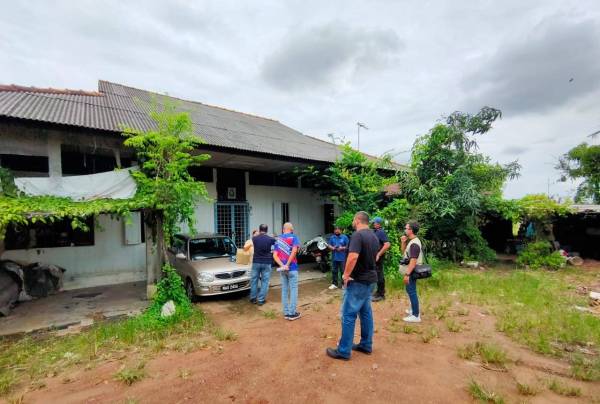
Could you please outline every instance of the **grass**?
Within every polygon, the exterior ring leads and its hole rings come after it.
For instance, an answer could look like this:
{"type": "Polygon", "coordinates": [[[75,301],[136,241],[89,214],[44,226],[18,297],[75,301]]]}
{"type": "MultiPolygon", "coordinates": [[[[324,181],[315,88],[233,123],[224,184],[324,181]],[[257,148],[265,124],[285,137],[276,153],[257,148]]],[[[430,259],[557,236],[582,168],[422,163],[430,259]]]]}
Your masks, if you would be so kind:
{"type": "Polygon", "coordinates": [[[59,337],[50,335],[28,336],[18,339],[4,338],[0,339],[0,396],[8,395],[18,385],[25,383],[35,383],[49,375],[54,376],[75,365],[88,366],[107,360],[124,358],[130,353],[157,352],[170,347],[181,341],[195,338],[204,330],[207,321],[202,311],[194,310],[188,318],[171,317],[168,321],[155,320],[142,316],[116,321],[99,323],[78,334],[59,337]]]}
{"type": "Polygon", "coordinates": [[[220,327],[213,327],[212,332],[215,337],[218,341],[233,341],[237,340],[238,336],[236,333],[231,330],[224,329],[220,327]]]}
{"type": "Polygon", "coordinates": [[[114,376],[115,380],[119,381],[129,386],[143,379],[146,375],[144,368],[144,363],[141,363],[136,366],[131,368],[123,366],[114,376]]]}
{"type": "Polygon", "coordinates": [[[538,389],[530,385],[523,383],[517,382],[517,389],[519,393],[520,394],[526,396],[534,396],[538,394],[538,389]]]}
{"type": "Polygon", "coordinates": [[[276,311],[271,309],[272,310],[267,310],[262,312],[263,316],[267,319],[271,319],[272,320],[277,318],[277,313],[276,311]]]}
{"type": "MultiPolygon", "coordinates": [[[[584,274],[575,269],[562,269],[557,272],[495,269],[483,272],[475,272],[452,268],[446,268],[437,272],[435,282],[426,281],[419,284],[419,294],[423,301],[447,301],[448,296],[454,296],[463,303],[482,306],[495,313],[497,329],[503,332],[516,341],[526,345],[536,352],[559,357],[570,357],[573,350],[564,347],[587,347],[597,351],[600,346],[600,318],[590,314],[572,310],[575,305],[583,306],[587,305],[586,297],[573,293],[574,284],[586,282],[593,278],[594,274],[584,274]]],[[[576,362],[573,371],[578,377],[595,379],[599,377],[600,363],[583,365],[576,362]]],[[[444,319],[448,316],[449,303],[443,303],[433,307],[434,318],[444,319]]],[[[400,286],[390,282],[392,288],[400,286]]]]}
{"type": "Polygon", "coordinates": [[[448,319],[447,321],[446,319],[446,326],[448,330],[449,331],[455,333],[462,331],[462,325],[456,321],[452,319],[448,319]]]}
{"type": "Polygon", "coordinates": [[[580,355],[574,355],[571,359],[571,375],[576,379],[586,381],[600,381],[600,358],[596,357],[595,359],[585,358],[580,355]]]}
{"type": "Polygon", "coordinates": [[[560,395],[567,397],[581,397],[581,389],[578,387],[570,386],[566,385],[555,379],[554,379],[548,384],[548,388],[552,391],[560,395]]]}
{"type": "Polygon", "coordinates": [[[477,342],[472,344],[468,344],[458,349],[458,356],[466,360],[472,360],[475,356],[479,357],[482,363],[495,365],[504,368],[508,361],[508,357],[505,351],[500,347],[492,343],[487,343],[477,342]]]}
{"type": "Polygon", "coordinates": [[[468,387],[468,391],[474,399],[478,400],[483,403],[504,404],[504,400],[501,396],[479,384],[475,380],[471,380],[468,387]]]}
{"type": "Polygon", "coordinates": [[[432,341],[433,339],[438,338],[439,338],[439,332],[436,327],[431,327],[422,334],[421,338],[424,343],[428,343],[432,341]]]}

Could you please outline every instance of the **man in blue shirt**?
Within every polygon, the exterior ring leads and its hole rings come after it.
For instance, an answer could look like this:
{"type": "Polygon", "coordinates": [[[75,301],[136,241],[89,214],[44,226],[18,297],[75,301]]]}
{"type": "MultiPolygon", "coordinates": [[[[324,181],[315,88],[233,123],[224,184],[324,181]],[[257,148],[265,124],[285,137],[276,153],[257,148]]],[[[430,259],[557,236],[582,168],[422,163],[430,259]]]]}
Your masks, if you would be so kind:
{"type": "Polygon", "coordinates": [[[380,301],[385,299],[385,287],[384,264],[385,253],[390,248],[391,244],[385,231],[382,227],[383,221],[382,217],[375,217],[373,220],[373,230],[379,242],[380,248],[376,256],[377,286],[377,291],[373,297],[373,301],[380,301]]]}
{"type": "Polygon", "coordinates": [[[254,251],[251,276],[251,286],[250,301],[255,304],[264,305],[268,291],[271,272],[272,254],[272,248],[275,243],[275,239],[267,235],[268,227],[266,224],[261,224],[259,228],[259,234],[252,238],[252,242],[254,247],[254,251]],[[260,279],[260,290],[258,285],[260,279]]]}
{"type": "Polygon", "coordinates": [[[347,254],[347,250],[349,243],[349,239],[344,233],[343,235],[340,227],[336,226],[333,234],[328,241],[328,246],[332,253],[332,283],[329,288],[331,290],[338,289],[338,277],[341,281],[347,254]]]}
{"type": "Polygon", "coordinates": [[[297,305],[298,291],[298,265],[296,256],[301,242],[293,232],[293,226],[290,222],[283,225],[283,234],[279,235],[276,240],[273,251],[273,258],[279,267],[276,271],[280,271],[282,296],[282,302],[284,317],[286,320],[293,321],[299,319],[301,315],[296,309],[297,305]]]}

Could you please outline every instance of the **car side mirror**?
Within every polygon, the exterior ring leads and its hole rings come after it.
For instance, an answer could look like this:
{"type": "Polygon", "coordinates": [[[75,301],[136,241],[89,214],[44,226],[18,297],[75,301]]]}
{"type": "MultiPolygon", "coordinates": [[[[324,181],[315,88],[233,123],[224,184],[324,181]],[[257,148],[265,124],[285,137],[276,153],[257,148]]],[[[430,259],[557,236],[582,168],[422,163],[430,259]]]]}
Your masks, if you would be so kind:
{"type": "Polygon", "coordinates": [[[187,258],[185,254],[181,252],[180,252],[175,255],[175,256],[177,259],[181,259],[185,260],[187,258]]]}

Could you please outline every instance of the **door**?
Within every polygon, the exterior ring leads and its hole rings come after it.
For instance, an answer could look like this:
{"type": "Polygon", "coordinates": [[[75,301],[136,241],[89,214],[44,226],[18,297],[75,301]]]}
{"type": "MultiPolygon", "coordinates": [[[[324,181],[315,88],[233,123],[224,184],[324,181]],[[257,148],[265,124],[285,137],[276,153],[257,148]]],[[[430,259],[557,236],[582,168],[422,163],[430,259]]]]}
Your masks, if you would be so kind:
{"type": "Polygon", "coordinates": [[[241,246],[249,237],[249,223],[248,212],[249,210],[248,203],[224,203],[220,202],[215,204],[215,229],[218,234],[225,235],[231,238],[237,246],[241,246]]]}

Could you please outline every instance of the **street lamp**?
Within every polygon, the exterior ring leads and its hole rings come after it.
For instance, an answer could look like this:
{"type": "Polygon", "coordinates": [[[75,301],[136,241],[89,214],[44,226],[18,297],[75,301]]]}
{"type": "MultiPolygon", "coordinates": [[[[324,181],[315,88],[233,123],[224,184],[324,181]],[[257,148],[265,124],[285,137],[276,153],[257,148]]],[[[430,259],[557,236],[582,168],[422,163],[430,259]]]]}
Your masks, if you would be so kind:
{"type": "Polygon", "coordinates": [[[358,122],[357,123],[357,131],[358,145],[357,149],[360,150],[360,129],[361,127],[367,130],[369,129],[364,123],[358,122]]]}

